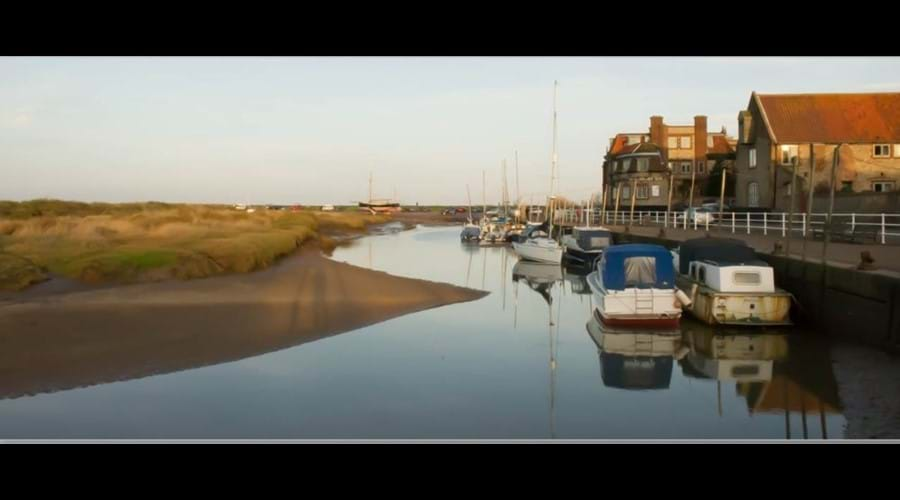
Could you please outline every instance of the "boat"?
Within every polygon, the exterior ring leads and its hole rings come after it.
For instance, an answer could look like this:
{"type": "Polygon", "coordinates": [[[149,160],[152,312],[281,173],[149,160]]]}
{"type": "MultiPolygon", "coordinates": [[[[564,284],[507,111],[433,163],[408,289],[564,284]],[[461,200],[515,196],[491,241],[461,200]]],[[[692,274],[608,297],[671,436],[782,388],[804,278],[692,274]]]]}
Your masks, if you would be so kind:
{"type": "Polygon", "coordinates": [[[620,329],[603,324],[596,313],[586,325],[587,332],[597,346],[602,379],[605,386],[622,389],[635,390],[667,389],[670,384],[674,361],[687,355],[687,349],[682,345],[681,332],[677,329],[652,329],[640,330],[620,329]]]}
{"type": "Polygon", "coordinates": [[[692,303],[687,310],[699,320],[710,325],[790,325],[791,294],[775,286],[773,268],[759,258],[754,250],[741,240],[725,238],[699,238],[682,242],[678,249],[671,252],[677,269],[676,285],[690,297],[692,303]]]}
{"type": "Polygon", "coordinates": [[[481,228],[477,225],[470,222],[464,225],[460,237],[461,241],[467,242],[470,241],[476,241],[480,240],[481,232],[481,228]]]}
{"type": "Polygon", "coordinates": [[[595,261],[600,257],[604,249],[608,248],[612,243],[612,235],[608,228],[600,227],[583,227],[574,227],[571,234],[564,235],[562,238],[562,243],[565,248],[565,257],[569,260],[592,266],[595,261]]]}
{"type": "Polygon", "coordinates": [[[548,237],[534,236],[530,236],[521,241],[512,243],[514,249],[521,258],[534,261],[556,264],[560,264],[562,260],[563,248],[554,240],[548,237]]]}
{"type": "MultiPolygon", "coordinates": [[[[513,242],[513,248],[521,258],[541,262],[561,264],[564,250],[561,244],[552,238],[552,217],[548,217],[550,224],[545,236],[541,236],[537,232],[533,231],[526,236],[521,234],[518,241],[513,242]]],[[[552,206],[554,199],[554,183],[557,173],[557,137],[556,102],[557,82],[554,82],[553,140],[553,150],[551,166],[551,184],[550,197],[548,201],[548,206],[552,206]]]]}
{"type": "Polygon", "coordinates": [[[374,214],[377,213],[393,213],[401,211],[400,203],[398,201],[387,199],[373,199],[373,191],[372,187],[373,181],[372,173],[370,171],[369,186],[369,201],[365,202],[360,201],[358,204],[360,210],[367,211],[374,214]]]}
{"type": "Polygon", "coordinates": [[[671,254],[663,246],[644,244],[625,244],[610,247],[603,253],[594,270],[586,279],[592,291],[595,309],[604,324],[616,326],[662,328],[677,327],[682,314],[682,306],[690,303],[689,297],[675,287],[675,271],[671,254]]]}

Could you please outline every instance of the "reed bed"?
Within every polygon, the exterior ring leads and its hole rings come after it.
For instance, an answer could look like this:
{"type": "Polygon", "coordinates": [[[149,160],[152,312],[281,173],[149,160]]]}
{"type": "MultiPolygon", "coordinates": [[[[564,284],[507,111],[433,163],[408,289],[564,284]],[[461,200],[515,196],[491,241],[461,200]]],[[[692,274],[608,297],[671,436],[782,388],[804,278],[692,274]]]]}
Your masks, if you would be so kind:
{"type": "Polygon", "coordinates": [[[54,200],[35,200],[26,202],[0,202],[0,289],[20,290],[56,274],[88,283],[114,282],[119,283],[198,278],[227,273],[245,273],[265,268],[308,241],[320,241],[329,247],[334,243],[324,235],[329,233],[363,231],[367,225],[386,222],[390,218],[354,212],[327,213],[308,211],[295,212],[262,210],[251,213],[220,206],[153,203],[110,204],[69,202],[54,200]]]}

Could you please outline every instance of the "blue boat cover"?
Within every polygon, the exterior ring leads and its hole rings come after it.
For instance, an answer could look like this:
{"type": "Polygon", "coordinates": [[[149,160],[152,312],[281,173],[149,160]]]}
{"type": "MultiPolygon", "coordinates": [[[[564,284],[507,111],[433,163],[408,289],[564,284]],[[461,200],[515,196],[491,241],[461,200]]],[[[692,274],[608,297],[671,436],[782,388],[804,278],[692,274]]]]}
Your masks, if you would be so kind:
{"type": "Polygon", "coordinates": [[[604,286],[610,290],[624,290],[626,286],[626,260],[635,257],[644,257],[653,259],[655,263],[655,277],[651,283],[645,281],[640,283],[628,283],[627,287],[648,288],[652,287],[664,289],[673,288],[675,283],[675,274],[672,255],[667,249],[659,245],[643,244],[624,244],[611,246],[604,251],[598,267],[602,277],[604,286]]]}

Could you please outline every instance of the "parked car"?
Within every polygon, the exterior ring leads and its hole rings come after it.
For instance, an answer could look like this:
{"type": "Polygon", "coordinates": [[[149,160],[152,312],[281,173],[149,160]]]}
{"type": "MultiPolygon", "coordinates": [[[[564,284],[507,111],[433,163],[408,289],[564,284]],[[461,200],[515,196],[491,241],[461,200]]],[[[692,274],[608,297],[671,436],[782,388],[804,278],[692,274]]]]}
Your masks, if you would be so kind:
{"type": "Polygon", "coordinates": [[[326,204],[321,207],[321,211],[334,211],[335,209],[335,207],[334,206],[330,204],[326,204]]]}
{"type": "Polygon", "coordinates": [[[697,225],[705,225],[714,223],[716,219],[715,214],[718,214],[718,207],[714,208],[703,206],[699,207],[693,207],[685,210],[677,216],[678,223],[684,223],[686,217],[688,224],[692,224],[696,221],[697,225]]]}

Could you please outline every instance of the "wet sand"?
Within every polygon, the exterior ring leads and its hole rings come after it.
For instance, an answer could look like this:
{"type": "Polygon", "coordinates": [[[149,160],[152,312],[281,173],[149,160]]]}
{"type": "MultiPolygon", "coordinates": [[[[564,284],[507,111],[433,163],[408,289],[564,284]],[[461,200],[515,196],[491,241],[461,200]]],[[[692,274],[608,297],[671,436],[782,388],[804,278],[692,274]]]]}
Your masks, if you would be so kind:
{"type": "Polygon", "coordinates": [[[440,283],[394,276],[326,259],[315,249],[306,249],[268,269],[254,273],[178,282],[162,282],[24,298],[0,303],[0,400],[166,373],[232,361],[306,343],[418,311],[481,298],[487,293],[440,283]]]}

